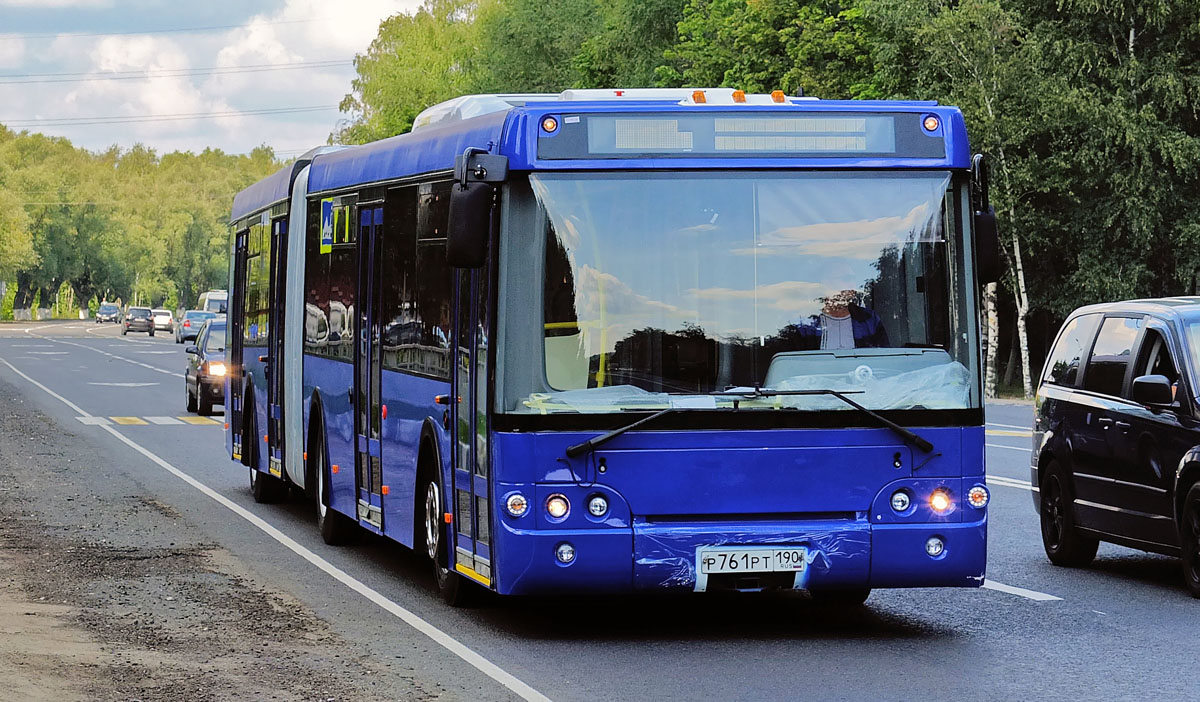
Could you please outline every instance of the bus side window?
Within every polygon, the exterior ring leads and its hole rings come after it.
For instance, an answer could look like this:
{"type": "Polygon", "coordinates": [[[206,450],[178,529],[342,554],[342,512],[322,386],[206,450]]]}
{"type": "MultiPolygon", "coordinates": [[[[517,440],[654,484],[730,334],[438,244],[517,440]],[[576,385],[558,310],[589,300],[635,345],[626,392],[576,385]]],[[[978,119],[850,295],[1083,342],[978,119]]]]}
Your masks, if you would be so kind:
{"type": "Polygon", "coordinates": [[[416,246],[417,315],[422,331],[421,345],[430,350],[418,372],[449,380],[451,371],[450,349],[452,285],[450,269],[445,258],[446,236],[449,214],[450,181],[420,184],[418,194],[417,239],[416,246]]]}

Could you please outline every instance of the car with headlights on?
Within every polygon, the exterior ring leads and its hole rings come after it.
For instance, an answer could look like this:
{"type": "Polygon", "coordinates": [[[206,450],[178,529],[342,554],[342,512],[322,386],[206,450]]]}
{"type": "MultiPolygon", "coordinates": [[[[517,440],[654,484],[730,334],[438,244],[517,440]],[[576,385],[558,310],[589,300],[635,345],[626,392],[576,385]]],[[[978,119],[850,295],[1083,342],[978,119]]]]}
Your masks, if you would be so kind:
{"type": "Polygon", "coordinates": [[[156,330],[167,331],[174,331],[174,320],[172,312],[164,308],[156,308],[152,310],[152,316],[156,330]]]}
{"type": "Polygon", "coordinates": [[[1181,558],[1185,585],[1193,596],[1200,598],[1200,386],[1200,297],[1181,297],[1102,304],[1079,308],[1067,318],[1049,354],[1035,400],[1031,477],[1046,555],[1056,565],[1082,567],[1094,560],[1100,541],[1181,558]]]}
{"type": "Polygon", "coordinates": [[[206,320],[196,338],[196,344],[188,346],[185,350],[188,355],[188,363],[185,374],[186,409],[190,412],[196,412],[201,415],[210,415],[214,404],[224,404],[224,382],[226,373],[225,348],[226,325],[224,320],[206,320]]]}
{"type": "Polygon", "coordinates": [[[218,317],[217,313],[203,310],[186,310],[176,324],[175,331],[176,343],[181,343],[196,339],[200,329],[205,321],[218,317]]]}
{"type": "Polygon", "coordinates": [[[111,303],[101,303],[97,310],[95,318],[95,324],[110,322],[115,323],[120,323],[121,319],[121,313],[118,305],[111,303]]]}
{"type": "Polygon", "coordinates": [[[140,332],[147,332],[152,338],[155,334],[155,327],[150,307],[128,307],[123,322],[122,331],[122,335],[126,335],[129,331],[140,332]]]}

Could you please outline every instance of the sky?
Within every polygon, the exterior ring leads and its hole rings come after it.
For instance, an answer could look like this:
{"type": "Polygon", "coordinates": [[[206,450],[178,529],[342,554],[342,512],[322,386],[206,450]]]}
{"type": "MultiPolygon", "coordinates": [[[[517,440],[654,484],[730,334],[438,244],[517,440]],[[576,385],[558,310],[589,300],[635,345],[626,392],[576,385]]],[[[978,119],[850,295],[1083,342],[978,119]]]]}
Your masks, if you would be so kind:
{"type": "Polygon", "coordinates": [[[280,157],[289,158],[324,143],[346,116],[335,108],[349,91],[354,77],[353,58],[367,49],[383,19],[401,12],[414,12],[421,0],[26,0],[0,0],[0,123],[14,130],[68,137],[75,145],[97,151],[116,145],[125,150],[139,143],[162,153],[218,148],[228,153],[245,153],[262,144],[272,147],[280,157]]]}

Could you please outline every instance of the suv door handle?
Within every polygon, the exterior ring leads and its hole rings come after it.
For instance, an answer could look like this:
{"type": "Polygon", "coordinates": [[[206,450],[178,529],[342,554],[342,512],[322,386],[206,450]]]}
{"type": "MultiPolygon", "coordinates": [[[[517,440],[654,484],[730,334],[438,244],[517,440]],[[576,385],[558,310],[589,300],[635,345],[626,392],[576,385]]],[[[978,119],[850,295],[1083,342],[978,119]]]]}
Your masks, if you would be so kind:
{"type": "Polygon", "coordinates": [[[1100,417],[1097,421],[1102,428],[1106,429],[1112,426],[1114,422],[1111,418],[1104,417],[1100,417]]]}
{"type": "Polygon", "coordinates": [[[1123,431],[1127,431],[1131,428],[1131,424],[1127,422],[1121,421],[1116,421],[1115,426],[1123,431]]]}

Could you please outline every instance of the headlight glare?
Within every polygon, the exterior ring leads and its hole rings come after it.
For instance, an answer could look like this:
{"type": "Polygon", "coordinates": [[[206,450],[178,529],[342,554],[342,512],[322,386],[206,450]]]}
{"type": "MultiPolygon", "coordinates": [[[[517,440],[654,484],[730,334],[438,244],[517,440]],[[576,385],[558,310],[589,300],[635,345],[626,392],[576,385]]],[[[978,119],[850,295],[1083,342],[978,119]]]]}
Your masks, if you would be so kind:
{"type": "Polygon", "coordinates": [[[563,494],[553,494],[547,499],[545,504],[548,515],[554,519],[563,519],[569,514],[570,508],[569,500],[563,494]]]}
{"type": "Polygon", "coordinates": [[[946,512],[952,507],[953,503],[949,493],[944,489],[940,488],[933,491],[929,499],[929,504],[933,511],[940,514],[946,512]]]}

